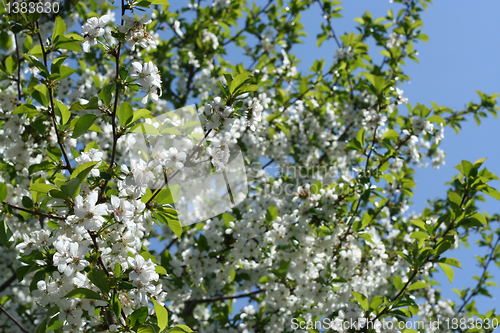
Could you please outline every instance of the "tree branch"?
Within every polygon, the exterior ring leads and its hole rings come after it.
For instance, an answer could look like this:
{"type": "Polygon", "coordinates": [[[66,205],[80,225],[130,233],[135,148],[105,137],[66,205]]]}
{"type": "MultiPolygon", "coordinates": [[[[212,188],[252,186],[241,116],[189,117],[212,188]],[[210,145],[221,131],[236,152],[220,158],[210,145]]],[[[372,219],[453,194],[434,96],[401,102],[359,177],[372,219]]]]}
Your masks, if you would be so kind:
{"type": "Polygon", "coordinates": [[[10,286],[16,279],[16,275],[17,274],[13,273],[10,278],[1,285],[0,286],[0,293],[2,292],[10,286]]]}
{"type": "MultiPolygon", "coordinates": [[[[55,115],[55,110],[52,87],[46,84],[49,94],[49,98],[51,106],[51,109],[49,113],[51,119],[53,124],[57,139],[58,143],[60,147],[66,164],[66,168],[72,173],[72,168],[70,164],[69,159],[65,151],[63,143],[59,134],[56,122],[55,115]]],[[[41,36],[38,22],[36,22],[37,34],[40,44],[42,52],[44,64],[48,71],[47,54],[43,42],[42,36],[41,36]]]]}
{"type": "Polygon", "coordinates": [[[30,210],[17,206],[11,204],[6,202],[3,202],[1,203],[17,210],[19,210],[30,214],[48,218],[64,221],[65,219],[66,218],[62,217],[50,214],[38,212],[39,211],[34,211],[30,210]]]}
{"type": "Polygon", "coordinates": [[[24,327],[23,327],[21,323],[8,312],[6,311],[4,307],[0,305],[0,311],[4,312],[21,330],[26,333],[31,333],[24,327]]]}

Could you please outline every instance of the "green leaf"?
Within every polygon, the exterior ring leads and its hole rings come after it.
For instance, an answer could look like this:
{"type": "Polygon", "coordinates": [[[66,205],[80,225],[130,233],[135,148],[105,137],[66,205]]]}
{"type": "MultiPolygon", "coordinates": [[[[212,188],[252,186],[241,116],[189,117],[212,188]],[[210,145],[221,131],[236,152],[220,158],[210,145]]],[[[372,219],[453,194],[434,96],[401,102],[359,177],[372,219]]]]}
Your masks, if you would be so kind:
{"type": "Polygon", "coordinates": [[[182,226],[178,218],[170,218],[167,214],[167,222],[172,231],[175,233],[178,238],[182,238],[181,237],[183,231],[182,226]]]}
{"type": "MultiPolygon", "coordinates": [[[[183,231],[182,226],[177,216],[177,215],[161,212],[155,212],[154,214],[155,216],[162,224],[167,223],[171,229],[177,236],[179,239],[181,236],[183,231]]],[[[171,209],[174,211],[176,210],[171,209]]]]}
{"type": "Polygon", "coordinates": [[[86,114],[76,119],[74,126],[74,128],[72,138],[77,138],[82,135],[92,126],[94,122],[98,117],[94,114],[86,114]]]}
{"type": "Polygon", "coordinates": [[[446,125],[446,121],[442,117],[437,115],[434,115],[428,118],[427,117],[427,121],[435,123],[439,123],[445,125],[446,125]]]}
{"type": "Polygon", "coordinates": [[[146,306],[144,306],[134,311],[129,317],[130,322],[130,326],[135,326],[136,322],[140,324],[143,324],[146,320],[148,317],[148,307],[146,306]]]}
{"type": "Polygon", "coordinates": [[[372,298],[372,299],[369,306],[370,309],[373,310],[377,309],[382,303],[383,305],[383,297],[378,295],[377,295],[372,298]]]}
{"type": "Polygon", "coordinates": [[[39,111],[34,105],[30,104],[23,104],[14,109],[13,114],[17,114],[32,113],[39,113],[39,111]]]}
{"type": "Polygon", "coordinates": [[[37,328],[36,332],[34,333],[44,333],[46,332],[47,318],[45,318],[39,325],[37,328]]]}
{"type": "Polygon", "coordinates": [[[113,311],[117,318],[119,318],[121,313],[121,304],[119,299],[119,295],[116,293],[114,293],[110,300],[110,304],[113,311]]]}
{"type": "Polygon", "coordinates": [[[63,185],[61,185],[61,191],[68,197],[74,199],[79,194],[81,185],[82,183],[79,178],[75,178],[70,180],[63,185]]]}
{"type": "Polygon", "coordinates": [[[160,135],[158,129],[151,124],[144,123],[140,123],[135,125],[130,129],[129,133],[138,133],[156,135],[160,135]]]}
{"type": "Polygon", "coordinates": [[[17,67],[17,64],[15,59],[11,56],[10,56],[6,58],[5,63],[5,68],[8,74],[13,74],[15,71],[17,67]]]}
{"type": "Polygon", "coordinates": [[[138,109],[140,110],[136,110],[133,114],[133,118],[131,122],[129,123],[132,123],[138,120],[147,116],[151,113],[149,110],[145,109],[138,109]]]}
{"type": "Polygon", "coordinates": [[[148,2],[149,2],[153,5],[162,5],[169,6],[169,2],[166,0],[148,0],[148,2]]]}
{"type": "Polygon", "coordinates": [[[104,105],[109,105],[111,102],[112,97],[112,93],[116,86],[114,83],[112,83],[107,85],[99,92],[98,97],[103,101],[104,105]]]}
{"type": "Polygon", "coordinates": [[[397,290],[400,291],[402,290],[404,285],[403,286],[402,280],[400,276],[394,276],[393,279],[394,284],[397,290]]]}
{"type": "Polygon", "coordinates": [[[383,138],[389,139],[389,140],[393,141],[397,141],[399,138],[399,133],[392,129],[389,130],[383,134],[383,138]]]}
{"type": "Polygon", "coordinates": [[[182,332],[188,333],[195,332],[188,327],[189,326],[183,325],[178,325],[168,331],[169,333],[172,332],[172,333],[177,332],[184,333],[182,332]]]}
{"type": "Polygon", "coordinates": [[[71,116],[71,112],[70,112],[68,107],[62,103],[56,100],[55,102],[56,112],[58,112],[60,117],[61,117],[61,124],[64,125],[67,123],[71,116]]]}
{"type": "Polygon", "coordinates": [[[0,183],[0,202],[2,202],[6,199],[8,194],[8,190],[7,186],[3,183],[0,183]]]}
{"type": "Polygon", "coordinates": [[[70,292],[65,295],[64,298],[83,298],[90,299],[103,300],[103,298],[96,292],[86,288],[76,288],[70,292]]]}
{"type": "Polygon", "coordinates": [[[48,95],[49,93],[47,87],[44,85],[38,85],[34,87],[34,89],[31,94],[32,97],[43,106],[47,106],[48,104],[48,95]]]}
{"type": "Polygon", "coordinates": [[[154,305],[155,312],[157,319],[157,324],[160,329],[160,333],[161,332],[168,326],[168,313],[167,309],[163,306],[159,304],[153,299],[152,300],[152,301],[154,305]]]}
{"type": "Polygon", "coordinates": [[[124,127],[132,122],[134,117],[134,114],[132,106],[127,102],[123,102],[120,106],[119,110],[118,110],[117,114],[120,124],[124,127]]]}
{"type": "Polygon", "coordinates": [[[278,215],[278,211],[276,207],[277,206],[271,206],[267,208],[265,220],[267,221],[265,222],[273,222],[276,218],[278,215]]]}
{"type": "Polygon", "coordinates": [[[42,183],[35,183],[31,185],[29,189],[32,191],[38,192],[46,194],[47,193],[51,190],[56,189],[56,187],[50,184],[42,183]]]}
{"type": "Polygon", "coordinates": [[[155,267],[155,272],[162,275],[167,275],[167,271],[166,270],[163,266],[157,265],[155,267]]]}
{"type": "Polygon", "coordinates": [[[285,136],[290,136],[290,132],[288,128],[287,128],[285,124],[279,123],[275,123],[276,127],[277,127],[287,135],[285,136]]]}
{"type": "Polygon", "coordinates": [[[444,263],[438,262],[438,265],[441,267],[448,278],[450,282],[451,283],[452,283],[454,275],[454,271],[453,268],[448,265],[444,263]]]}
{"type": "Polygon", "coordinates": [[[420,289],[427,288],[427,284],[425,282],[421,281],[418,281],[412,284],[408,287],[408,291],[420,289]]]}
{"type": "Polygon", "coordinates": [[[12,231],[10,229],[6,223],[5,220],[0,220],[0,244],[8,248],[12,245],[10,240],[13,235],[12,231]]]}
{"type": "Polygon", "coordinates": [[[229,83],[229,90],[231,94],[234,94],[238,89],[238,88],[242,87],[249,78],[250,77],[249,74],[243,73],[241,74],[239,74],[229,83]]]}
{"type": "Polygon", "coordinates": [[[70,67],[64,66],[60,66],[59,71],[60,77],[57,78],[57,80],[62,80],[70,76],[77,71],[74,69],[70,67]]]}
{"type": "Polygon", "coordinates": [[[364,295],[360,293],[352,291],[351,293],[359,303],[363,309],[363,310],[367,310],[369,306],[368,298],[364,295]]]}
{"type": "Polygon", "coordinates": [[[58,15],[55,20],[55,23],[53,31],[52,38],[53,40],[57,40],[57,37],[65,34],[66,32],[66,25],[61,17],[58,15]]]}
{"type": "Polygon", "coordinates": [[[73,171],[70,177],[70,179],[78,178],[81,182],[83,182],[88,174],[94,167],[95,165],[99,163],[99,161],[94,161],[92,162],[88,162],[81,165],[75,169],[73,171]]]}
{"type": "Polygon", "coordinates": [[[500,192],[494,188],[488,186],[480,190],[482,191],[482,192],[489,195],[494,198],[498,200],[500,200],[500,192]]]}
{"type": "Polygon", "coordinates": [[[111,289],[108,280],[106,273],[102,270],[91,270],[87,275],[87,276],[91,282],[103,292],[103,294],[108,294],[111,289]]]}
{"type": "Polygon", "coordinates": [[[175,203],[178,199],[180,194],[180,189],[182,188],[178,185],[168,185],[170,186],[167,186],[162,190],[160,192],[156,197],[155,200],[159,205],[171,204],[175,203]]]}
{"type": "Polygon", "coordinates": [[[365,143],[366,136],[366,132],[364,127],[362,127],[358,132],[356,136],[356,140],[359,142],[361,147],[363,147],[365,143]]]}
{"type": "Polygon", "coordinates": [[[137,333],[157,333],[152,325],[143,325],[137,328],[137,333]]]}
{"type": "Polygon", "coordinates": [[[56,146],[52,146],[47,148],[46,151],[49,156],[54,162],[58,162],[61,160],[62,156],[62,152],[60,148],[56,146]]]}

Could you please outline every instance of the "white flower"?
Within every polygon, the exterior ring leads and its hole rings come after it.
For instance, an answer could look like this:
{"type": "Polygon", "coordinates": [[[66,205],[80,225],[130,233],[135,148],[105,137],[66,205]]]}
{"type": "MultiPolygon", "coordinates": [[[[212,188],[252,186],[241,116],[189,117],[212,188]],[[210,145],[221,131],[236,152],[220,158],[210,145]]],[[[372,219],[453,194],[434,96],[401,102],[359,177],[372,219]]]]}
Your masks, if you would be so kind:
{"type": "Polygon", "coordinates": [[[210,32],[206,29],[203,29],[202,32],[202,43],[212,42],[212,47],[215,51],[218,48],[219,44],[219,43],[218,39],[216,35],[210,32]]]}
{"type": "Polygon", "coordinates": [[[116,220],[119,221],[126,221],[131,219],[134,215],[132,206],[126,199],[122,198],[121,199],[114,195],[112,195],[111,198],[111,203],[109,206],[109,211],[113,213],[116,220]]]}
{"type": "Polygon", "coordinates": [[[433,124],[428,121],[425,118],[419,117],[415,118],[413,118],[413,123],[414,133],[417,135],[421,133],[424,135],[432,132],[434,128],[433,124]]]}
{"type": "Polygon", "coordinates": [[[85,204],[81,195],[78,195],[75,199],[75,214],[78,218],[84,222],[85,229],[90,230],[98,230],[106,220],[102,217],[108,213],[106,204],[100,204],[96,205],[98,198],[98,191],[94,191],[85,198],[85,204]]]}
{"type": "Polygon", "coordinates": [[[176,20],[175,20],[173,24],[173,28],[176,34],[181,38],[185,37],[184,36],[183,32],[180,29],[180,21],[176,20]]]}
{"type": "Polygon", "coordinates": [[[147,163],[141,159],[133,166],[131,172],[134,178],[136,185],[140,187],[147,187],[148,184],[153,180],[155,180],[155,176],[152,171],[154,166],[154,165],[152,161],[148,163],[147,163]]]}
{"type": "Polygon", "coordinates": [[[152,38],[151,34],[146,31],[146,25],[152,22],[151,18],[147,16],[140,19],[137,17],[131,17],[127,15],[123,15],[122,18],[125,23],[125,25],[118,26],[119,31],[126,34],[125,40],[133,52],[135,49],[135,45],[138,44],[144,48],[156,45],[156,41],[152,38]]]}
{"type": "Polygon", "coordinates": [[[175,168],[180,170],[184,167],[184,163],[187,157],[185,152],[179,152],[175,147],[171,147],[168,152],[167,159],[168,159],[167,166],[174,166],[175,168]]]}
{"type": "Polygon", "coordinates": [[[54,248],[57,250],[53,257],[53,262],[55,266],[57,266],[59,272],[63,273],[67,276],[71,276],[76,271],[80,271],[89,265],[88,261],[84,259],[86,255],[88,250],[87,246],[81,246],[76,242],[70,242],[68,238],[64,237],[54,243],[54,248]]]}
{"type": "Polygon", "coordinates": [[[97,169],[101,164],[103,156],[103,153],[98,150],[99,149],[92,148],[87,152],[82,152],[79,157],[75,158],[75,161],[80,165],[90,162],[98,162],[90,172],[94,177],[99,177],[101,172],[97,169]]]}
{"type": "Polygon", "coordinates": [[[251,116],[248,122],[248,125],[252,131],[255,131],[256,127],[256,123],[261,121],[262,117],[263,107],[257,99],[254,99],[249,102],[249,105],[247,109],[249,113],[251,116]]]}
{"type": "Polygon", "coordinates": [[[99,18],[93,17],[88,19],[86,23],[82,27],[82,35],[84,36],[85,40],[83,44],[83,52],[89,52],[91,46],[97,45],[97,38],[105,34],[104,28],[110,20],[112,18],[108,15],[105,15],[99,18]]]}
{"type": "Polygon", "coordinates": [[[129,275],[129,278],[133,281],[133,285],[139,288],[148,285],[152,281],[157,281],[159,277],[155,270],[155,264],[149,258],[146,262],[141,255],[136,255],[134,258],[130,257],[127,258],[127,261],[132,271],[129,275]]]}
{"type": "Polygon", "coordinates": [[[216,148],[209,147],[207,148],[207,152],[212,158],[212,163],[216,169],[216,171],[224,170],[229,160],[230,154],[229,146],[227,144],[223,144],[219,147],[214,147],[216,148]]]}
{"type": "Polygon", "coordinates": [[[132,79],[137,79],[143,90],[148,94],[142,98],[142,103],[146,103],[149,96],[155,103],[161,95],[161,79],[158,68],[154,65],[152,61],[142,64],[138,62],[132,62],[132,70],[130,75],[132,79]]]}

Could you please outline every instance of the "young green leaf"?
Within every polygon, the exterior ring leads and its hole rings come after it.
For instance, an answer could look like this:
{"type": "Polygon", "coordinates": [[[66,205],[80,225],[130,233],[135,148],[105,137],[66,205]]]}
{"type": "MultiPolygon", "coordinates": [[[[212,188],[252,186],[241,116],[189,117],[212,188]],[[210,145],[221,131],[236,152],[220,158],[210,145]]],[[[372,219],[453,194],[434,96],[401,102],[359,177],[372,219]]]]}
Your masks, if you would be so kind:
{"type": "Polygon", "coordinates": [[[0,183],[0,202],[2,202],[6,199],[8,194],[8,190],[7,186],[3,183],[0,183]]]}
{"type": "Polygon", "coordinates": [[[367,310],[369,306],[368,298],[364,295],[360,293],[352,291],[351,293],[359,303],[363,309],[363,310],[367,310]]]}
{"type": "Polygon", "coordinates": [[[76,288],[65,295],[64,298],[83,298],[90,299],[103,300],[103,298],[97,293],[96,292],[86,288],[76,288]]]}
{"type": "Polygon", "coordinates": [[[161,332],[168,326],[168,312],[166,308],[160,304],[158,304],[153,298],[152,301],[154,305],[155,312],[157,319],[157,324],[160,329],[160,333],[161,332]]]}
{"type": "Polygon", "coordinates": [[[118,110],[117,114],[120,124],[124,127],[132,122],[133,118],[134,118],[134,114],[132,106],[127,102],[123,102],[120,106],[119,110],[118,110]]]}
{"type": "Polygon", "coordinates": [[[72,138],[77,138],[85,133],[93,125],[95,121],[98,117],[94,114],[86,114],[76,119],[76,121],[74,125],[74,128],[72,138]]]}
{"type": "Polygon", "coordinates": [[[441,267],[448,278],[450,282],[451,283],[452,283],[454,276],[454,272],[453,268],[448,265],[447,264],[438,262],[438,265],[441,267]]]}

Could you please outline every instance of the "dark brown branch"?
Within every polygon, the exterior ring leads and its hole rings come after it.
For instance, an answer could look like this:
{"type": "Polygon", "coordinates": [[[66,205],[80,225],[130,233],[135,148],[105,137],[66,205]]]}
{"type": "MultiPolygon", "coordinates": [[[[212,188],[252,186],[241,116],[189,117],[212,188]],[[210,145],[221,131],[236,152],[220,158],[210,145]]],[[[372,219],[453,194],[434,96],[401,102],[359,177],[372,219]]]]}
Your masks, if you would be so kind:
{"type": "Polygon", "coordinates": [[[495,260],[496,256],[495,251],[497,247],[500,243],[500,235],[497,239],[497,240],[493,246],[491,246],[491,251],[487,260],[483,267],[483,271],[481,277],[478,282],[476,286],[469,296],[468,297],[464,299],[463,303],[457,312],[459,313],[463,311],[464,307],[470,302],[473,297],[479,294],[482,287],[482,285],[485,281],[488,274],[488,268],[491,262],[495,260]]]}
{"type": "Polygon", "coordinates": [[[324,16],[326,16],[326,17],[329,27],[331,33],[331,37],[333,37],[339,49],[342,48],[341,43],[340,43],[334,30],[331,22],[331,18],[329,14],[327,13],[326,12],[322,2],[322,0],[317,0],[318,3],[321,9],[324,16]]]}
{"type": "Polygon", "coordinates": [[[0,286],[0,293],[2,292],[10,286],[16,279],[16,275],[17,274],[13,273],[10,278],[1,285],[0,286]]]}
{"type": "Polygon", "coordinates": [[[17,35],[14,35],[15,43],[16,47],[17,59],[17,86],[18,96],[18,100],[21,101],[21,61],[19,49],[19,45],[17,37],[17,35]]]}
{"type": "Polygon", "coordinates": [[[0,311],[4,312],[21,330],[26,333],[31,333],[24,327],[23,327],[21,323],[8,312],[4,309],[4,307],[0,305],[0,311]]]}
{"type": "MultiPolygon", "coordinates": [[[[168,183],[168,181],[172,180],[180,171],[181,170],[177,170],[168,176],[165,182],[160,188],[156,190],[146,204],[146,208],[150,208],[150,205],[152,201],[159,193],[168,183]]],[[[193,150],[191,154],[189,155],[187,159],[188,161],[196,154],[203,143],[207,138],[211,132],[213,130],[209,129],[203,138],[193,150]]]]}
{"type": "Polygon", "coordinates": [[[195,300],[189,300],[185,302],[185,306],[183,312],[184,319],[185,318],[192,316],[194,309],[195,308],[197,304],[206,303],[211,303],[219,301],[249,297],[263,292],[266,290],[260,289],[257,290],[249,293],[236,295],[231,295],[221,296],[203,299],[195,300]]]}
{"type": "MultiPolygon", "coordinates": [[[[116,116],[118,103],[118,99],[120,91],[119,77],[120,55],[122,42],[121,44],[121,40],[118,44],[115,54],[115,82],[116,86],[115,91],[115,95],[112,113],[111,115],[112,125],[113,139],[111,160],[109,166],[111,173],[112,171],[115,159],[116,153],[117,142],[118,138],[116,122],[116,116]]],[[[106,179],[101,187],[99,202],[104,196],[109,179],[106,179]]],[[[122,11],[122,18],[125,12],[124,0],[121,1],[122,11]]],[[[123,17],[121,20],[121,25],[123,25],[123,17]]]]}
{"type": "Polygon", "coordinates": [[[65,219],[66,218],[50,214],[40,212],[36,211],[29,210],[21,207],[10,204],[6,202],[2,202],[3,204],[15,209],[18,210],[31,214],[39,216],[53,219],[58,220],[64,221],[65,219]]]}
{"type": "MultiPolygon", "coordinates": [[[[46,84],[49,94],[49,98],[51,106],[51,109],[49,113],[51,119],[53,124],[57,139],[58,143],[60,147],[66,164],[66,168],[72,173],[72,168],[70,164],[69,159],[65,151],[64,146],[59,133],[56,122],[55,115],[55,110],[52,87],[46,84]]],[[[38,22],[36,22],[37,34],[40,44],[42,52],[44,64],[48,71],[47,55],[41,34],[40,35],[40,30],[38,22]]]]}

